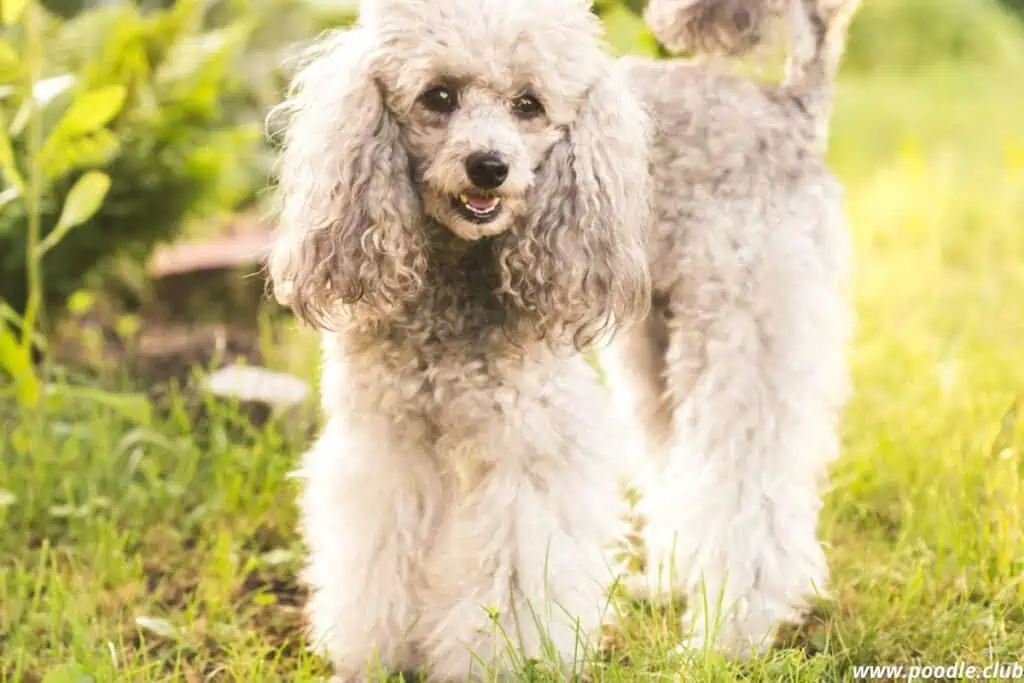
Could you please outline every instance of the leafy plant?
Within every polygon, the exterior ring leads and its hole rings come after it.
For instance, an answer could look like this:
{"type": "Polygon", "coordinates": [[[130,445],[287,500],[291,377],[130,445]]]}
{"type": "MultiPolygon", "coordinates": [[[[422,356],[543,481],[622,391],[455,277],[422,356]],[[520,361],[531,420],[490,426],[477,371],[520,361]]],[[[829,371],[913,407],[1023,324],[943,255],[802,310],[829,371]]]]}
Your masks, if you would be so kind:
{"type": "MultiPolygon", "coordinates": [[[[37,318],[43,307],[41,264],[45,253],[55,247],[75,227],[91,218],[99,208],[110,186],[109,177],[96,170],[80,177],[71,188],[56,223],[45,239],[41,239],[41,198],[44,176],[41,161],[54,136],[44,144],[42,134],[43,83],[39,76],[42,60],[42,50],[38,8],[28,0],[4,0],[0,7],[3,23],[10,26],[19,23],[25,38],[23,59],[19,61],[12,48],[5,43],[0,53],[6,55],[7,70],[15,76],[16,90],[24,96],[24,103],[11,127],[26,129],[27,174],[20,169],[5,125],[0,125],[0,170],[7,186],[2,195],[4,205],[11,204],[20,198],[27,218],[24,253],[27,296],[24,316],[20,317],[6,302],[2,308],[4,319],[0,321],[0,367],[13,377],[16,397],[22,405],[36,405],[40,396],[40,383],[36,374],[32,353],[37,318]],[[12,324],[21,330],[20,341],[12,331],[12,324]]],[[[72,106],[60,120],[55,130],[70,136],[97,131],[119,110],[124,93],[87,93],[72,106]]]]}
{"type": "MultiPolygon", "coordinates": [[[[47,302],[70,294],[96,265],[118,252],[143,258],[156,242],[171,235],[184,218],[233,207],[252,196],[263,182],[253,161],[260,138],[259,123],[231,118],[229,104],[242,89],[233,69],[253,29],[248,17],[231,17],[213,26],[204,3],[198,0],[179,0],[167,9],[145,13],[132,3],[91,9],[64,21],[35,6],[40,40],[48,46],[31,91],[15,85],[25,81],[28,33],[21,26],[0,49],[0,113],[9,134],[9,165],[38,173],[38,212],[41,240],[48,243],[49,276],[41,284],[40,293],[47,302]],[[51,239],[62,209],[62,199],[89,170],[102,171],[111,179],[105,199],[80,225],[51,239]],[[36,111],[40,145],[32,149],[26,111],[36,111]]],[[[13,201],[21,193],[10,187],[4,190],[0,216],[0,277],[4,283],[2,294],[14,310],[27,310],[31,263],[26,257],[33,209],[29,201],[13,201]]]]}

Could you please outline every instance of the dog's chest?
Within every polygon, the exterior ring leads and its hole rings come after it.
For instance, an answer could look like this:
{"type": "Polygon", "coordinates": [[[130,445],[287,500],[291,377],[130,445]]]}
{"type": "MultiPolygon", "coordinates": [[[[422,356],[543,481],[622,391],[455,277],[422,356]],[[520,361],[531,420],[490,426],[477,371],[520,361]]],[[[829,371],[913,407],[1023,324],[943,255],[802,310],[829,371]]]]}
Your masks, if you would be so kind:
{"type": "Polygon", "coordinates": [[[439,472],[445,479],[445,485],[456,498],[470,495],[499,465],[527,472],[537,459],[544,459],[554,447],[551,436],[557,416],[551,408],[550,389],[530,373],[511,373],[482,360],[457,367],[438,368],[424,375],[430,399],[424,402],[421,418],[432,437],[432,450],[439,472]]]}
{"type": "MultiPolygon", "coordinates": [[[[400,478],[404,550],[401,569],[412,590],[408,627],[413,643],[428,643],[457,626],[490,627],[484,607],[505,618],[520,606],[545,598],[551,565],[561,577],[583,576],[604,563],[573,550],[581,538],[594,539],[584,545],[599,549],[612,523],[604,518],[616,493],[610,461],[622,452],[608,423],[594,416],[608,414],[595,375],[583,360],[545,356],[543,350],[528,358],[468,352],[432,355],[377,344],[369,358],[351,352],[328,358],[325,390],[337,398],[338,423],[374,462],[386,462],[385,470],[400,478]],[[552,565],[549,550],[552,546],[570,549],[552,565]]],[[[567,583],[563,594],[573,596],[582,580],[567,583]]]]}
{"type": "Polygon", "coordinates": [[[557,414],[547,413],[537,404],[524,405],[493,391],[485,396],[469,390],[439,413],[440,428],[432,449],[435,487],[429,494],[438,497],[426,503],[432,513],[426,519],[424,543],[411,570],[416,588],[417,610],[428,623],[439,614],[460,614],[461,621],[487,623],[481,619],[481,609],[494,609],[496,614],[506,615],[517,605],[540,598],[537,588],[544,581],[523,576],[544,573],[544,550],[551,538],[565,534],[575,537],[588,525],[573,519],[591,492],[580,485],[592,476],[576,455],[582,449],[567,447],[564,431],[559,429],[557,414]],[[573,535],[561,529],[576,529],[573,535]]]}

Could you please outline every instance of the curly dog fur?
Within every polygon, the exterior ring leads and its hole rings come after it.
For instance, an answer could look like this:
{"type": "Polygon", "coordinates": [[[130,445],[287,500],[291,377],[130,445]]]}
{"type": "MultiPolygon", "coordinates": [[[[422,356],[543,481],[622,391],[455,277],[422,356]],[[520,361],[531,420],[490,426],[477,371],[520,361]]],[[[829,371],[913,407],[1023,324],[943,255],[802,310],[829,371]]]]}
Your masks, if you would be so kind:
{"type": "Polygon", "coordinates": [[[830,460],[838,454],[837,421],[847,393],[846,343],[853,318],[843,289],[849,260],[841,188],[823,163],[834,76],[856,0],[651,0],[645,15],[658,38],[671,49],[739,56],[766,42],[776,24],[787,26],[791,45],[785,80],[780,86],[765,86],[695,61],[627,59],[632,88],[647,105],[654,124],[652,155],[656,219],[648,249],[653,281],[653,306],[644,323],[619,336],[603,358],[617,396],[646,432],[651,477],[643,487],[640,514],[645,521],[646,573],[633,587],[655,597],[680,592],[688,598],[692,646],[710,644],[739,657],[768,647],[779,621],[799,619],[810,597],[826,592],[827,566],[817,533],[821,486],[830,460]]]}
{"type": "Polygon", "coordinates": [[[302,530],[311,555],[305,577],[313,590],[308,608],[313,640],[331,658],[339,681],[364,681],[375,671],[421,670],[437,681],[513,673],[516,658],[548,659],[551,651],[568,670],[600,627],[614,570],[608,553],[620,534],[618,477],[626,455],[640,450],[580,351],[646,311],[651,293],[644,238],[651,216],[645,117],[616,63],[600,50],[600,26],[584,0],[368,0],[354,29],[324,37],[306,56],[281,111],[285,131],[279,175],[279,228],[268,264],[276,294],[303,319],[323,330],[323,403],[327,425],[302,465],[302,530]]]}

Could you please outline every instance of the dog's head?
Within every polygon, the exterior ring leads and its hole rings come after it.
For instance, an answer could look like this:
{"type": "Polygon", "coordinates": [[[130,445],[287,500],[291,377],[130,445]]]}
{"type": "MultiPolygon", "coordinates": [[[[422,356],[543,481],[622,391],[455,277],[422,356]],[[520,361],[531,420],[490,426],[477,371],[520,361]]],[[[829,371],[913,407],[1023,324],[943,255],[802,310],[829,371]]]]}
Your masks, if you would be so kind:
{"type": "Polygon", "coordinates": [[[502,272],[499,296],[549,327],[597,328],[627,317],[645,305],[648,285],[642,238],[649,214],[646,125],[643,111],[626,89],[614,62],[600,49],[600,25],[583,0],[366,0],[356,29],[330,37],[314,48],[282,109],[289,114],[280,177],[281,227],[269,266],[278,292],[308,321],[324,323],[335,304],[359,302],[381,314],[417,295],[428,267],[425,226],[430,218],[464,242],[491,239],[502,272]]]}

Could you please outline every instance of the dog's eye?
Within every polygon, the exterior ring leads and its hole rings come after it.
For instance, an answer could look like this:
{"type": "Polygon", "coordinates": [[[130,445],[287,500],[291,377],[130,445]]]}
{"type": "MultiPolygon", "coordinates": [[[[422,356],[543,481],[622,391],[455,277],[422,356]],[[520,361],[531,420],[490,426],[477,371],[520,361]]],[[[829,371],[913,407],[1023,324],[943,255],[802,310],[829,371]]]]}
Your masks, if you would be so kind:
{"type": "Polygon", "coordinates": [[[424,107],[432,111],[445,114],[453,112],[456,108],[458,104],[458,100],[457,91],[452,87],[445,85],[436,85],[423,92],[419,98],[424,107]]]}
{"type": "Polygon", "coordinates": [[[524,94],[515,98],[512,102],[512,108],[514,113],[521,118],[526,119],[534,118],[544,112],[544,108],[538,99],[534,96],[530,94],[524,94]]]}

